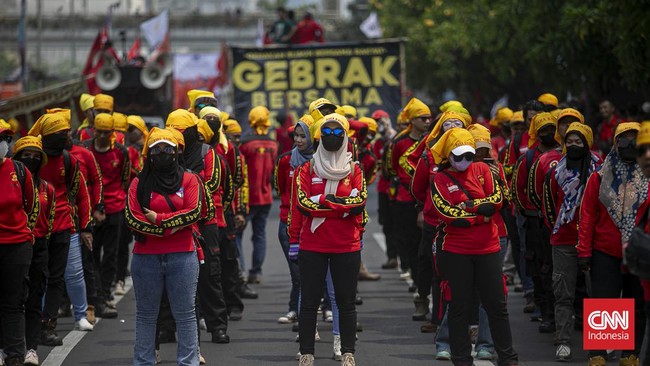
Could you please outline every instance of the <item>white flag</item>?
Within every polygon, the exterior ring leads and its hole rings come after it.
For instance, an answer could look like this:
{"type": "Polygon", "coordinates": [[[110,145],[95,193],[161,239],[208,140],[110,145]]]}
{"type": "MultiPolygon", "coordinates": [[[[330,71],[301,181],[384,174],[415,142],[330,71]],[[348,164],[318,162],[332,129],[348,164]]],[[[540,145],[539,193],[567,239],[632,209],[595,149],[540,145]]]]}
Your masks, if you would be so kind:
{"type": "Polygon", "coordinates": [[[261,18],[259,18],[257,24],[256,46],[257,47],[263,47],[264,45],[265,32],[264,25],[264,20],[261,18]]]}
{"type": "Polygon", "coordinates": [[[164,41],[169,29],[169,17],[168,10],[165,10],[157,16],[142,23],[141,22],[140,28],[142,36],[146,39],[152,49],[156,48],[164,41]]]}
{"type": "Polygon", "coordinates": [[[497,111],[500,109],[508,106],[508,101],[509,99],[507,94],[501,98],[494,103],[491,110],[491,115],[490,113],[492,120],[496,115],[497,111]]]}
{"type": "Polygon", "coordinates": [[[363,32],[366,37],[371,38],[380,38],[383,36],[383,32],[379,23],[377,13],[372,11],[368,18],[363,21],[360,26],[360,30],[363,32]]]}

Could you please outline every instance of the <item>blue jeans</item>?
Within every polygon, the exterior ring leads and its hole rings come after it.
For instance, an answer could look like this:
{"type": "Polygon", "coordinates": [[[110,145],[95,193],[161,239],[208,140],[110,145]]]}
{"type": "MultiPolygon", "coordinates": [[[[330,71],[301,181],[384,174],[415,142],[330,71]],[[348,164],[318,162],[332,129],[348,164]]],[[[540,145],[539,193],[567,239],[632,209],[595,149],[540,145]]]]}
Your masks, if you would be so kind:
{"type": "MultiPolygon", "coordinates": [[[[248,273],[252,275],[262,274],[262,265],[265,257],[266,249],[266,235],[265,231],[267,219],[271,206],[270,204],[268,205],[264,205],[250,206],[250,210],[246,221],[251,223],[253,233],[252,236],[253,247],[252,260],[252,266],[248,273]]],[[[243,232],[237,232],[236,239],[237,247],[239,251],[241,270],[245,270],[245,265],[244,256],[242,248],[242,240],[243,232]]]]}
{"type": "Polygon", "coordinates": [[[516,215],[516,222],[519,236],[520,246],[520,271],[519,275],[521,280],[524,291],[524,295],[532,294],[534,290],[534,286],[532,278],[526,274],[526,228],[524,227],[526,219],[525,217],[517,213],[516,215]]]}
{"type": "Polygon", "coordinates": [[[329,295],[332,313],[333,315],[333,335],[340,335],[339,324],[339,312],[335,296],[334,286],[330,269],[328,267],[327,278],[326,276],[327,291],[329,295]]]}
{"type": "Polygon", "coordinates": [[[134,349],[134,365],[155,366],[155,350],[156,325],[163,289],[168,292],[171,310],[176,323],[178,336],[176,365],[193,366],[199,366],[197,322],[195,312],[195,303],[199,269],[199,265],[196,252],[185,252],[157,255],[150,255],[134,254],[132,259],[131,270],[136,301],[136,337],[134,349]]]}
{"type": "Polygon", "coordinates": [[[67,293],[73,307],[73,315],[76,322],[86,317],[86,313],[88,305],[87,301],[81,250],[81,244],[78,233],[72,233],[70,237],[70,243],[67,263],[64,274],[64,277],[67,293]]]}
{"type": "Polygon", "coordinates": [[[293,311],[298,312],[298,299],[300,291],[300,277],[298,264],[291,261],[290,262],[288,253],[290,244],[287,229],[287,223],[280,221],[279,225],[278,236],[284,254],[288,265],[292,284],[291,288],[289,304],[289,311],[293,311]]]}

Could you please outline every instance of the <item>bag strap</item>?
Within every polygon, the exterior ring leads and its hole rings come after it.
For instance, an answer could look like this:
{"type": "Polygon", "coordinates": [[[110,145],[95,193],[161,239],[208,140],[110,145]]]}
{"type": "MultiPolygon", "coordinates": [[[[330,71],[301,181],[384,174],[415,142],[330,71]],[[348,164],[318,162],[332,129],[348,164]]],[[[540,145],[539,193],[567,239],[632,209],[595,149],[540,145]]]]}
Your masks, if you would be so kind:
{"type": "Polygon", "coordinates": [[[12,161],[14,165],[14,169],[19,182],[21,187],[23,203],[23,207],[27,210],[27,200],[25,194],[25,185],[26,177],[25,166],[20,162],[12,159],[12,161]]]}
{"type": "Polygon", "coordinates": [[[172,202],[167,194],[163,194],[163,196],[165,199],[170,208],[173,212],[176,212],[177,210],[175,206],[172,202]]]}
{"type": "Polygon", "coordinates": [[[464,192],[468,198],[468,199],[472,200],[474,199],[473,197],[460,182],[446,171],[443,170],[442,173],[446,175],[452,182],[458,186],[460,190],[464,192]]]}

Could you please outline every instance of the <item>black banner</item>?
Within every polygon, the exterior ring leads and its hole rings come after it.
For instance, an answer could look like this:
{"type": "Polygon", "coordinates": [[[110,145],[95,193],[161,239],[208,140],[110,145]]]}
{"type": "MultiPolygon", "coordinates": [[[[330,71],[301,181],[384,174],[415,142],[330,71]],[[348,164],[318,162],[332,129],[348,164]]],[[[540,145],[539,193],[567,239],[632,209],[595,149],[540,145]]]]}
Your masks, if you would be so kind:
{"type": "Polygon", "coordinates": [[[309,104],[322,96],[337,105],[351,105],[357,108],[358,117],[369,116],[377,109],[385,109],[392,117],[396,116],[402,104],[401,93],[401,44],[398,40],[373,43],[296,46],[284,48],[231,48],[233,57],[232,82],[234,89],[234,113],[240,122],[247,121],[250,109],[261,104],[270,109],[273,117],[286,111],[293,115],[294,121],[308,111],[309,104]]]}

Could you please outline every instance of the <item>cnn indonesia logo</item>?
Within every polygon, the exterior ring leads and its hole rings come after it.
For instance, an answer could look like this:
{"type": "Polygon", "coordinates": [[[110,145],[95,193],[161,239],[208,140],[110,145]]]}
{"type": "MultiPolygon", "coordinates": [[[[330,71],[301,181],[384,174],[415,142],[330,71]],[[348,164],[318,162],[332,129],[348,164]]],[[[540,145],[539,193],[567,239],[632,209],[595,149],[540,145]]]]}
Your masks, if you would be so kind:
{"type": "Polygon", "coordinates": [[[586,320],[584,327],[583,337],[584,349],[589,350],[602,350],[607,349],[630,350],[635,349],[634,334],[634,299],[618,299],[584,299],[584,317],[586,320]]]}

